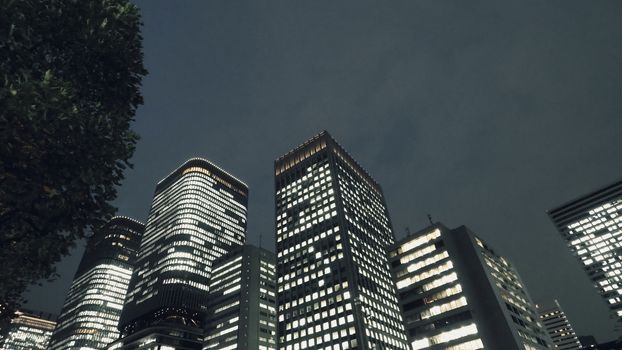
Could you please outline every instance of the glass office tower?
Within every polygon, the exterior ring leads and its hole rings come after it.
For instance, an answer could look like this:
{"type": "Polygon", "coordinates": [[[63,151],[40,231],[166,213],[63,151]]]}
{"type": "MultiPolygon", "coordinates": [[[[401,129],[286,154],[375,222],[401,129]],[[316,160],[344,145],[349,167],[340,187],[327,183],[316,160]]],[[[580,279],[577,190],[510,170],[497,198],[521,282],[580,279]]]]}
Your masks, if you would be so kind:
{"type": "Polygon", "coordinates": [[[71,348],[90,349],[100,349],[118,338],[119,334],[117,327],[121,311],[126,295],[131,275],[134,268],[134,261],[144,229],[144,224],[130,218],[117,216],[113,218],[96,232],[89,240],[58,320],[56,328],[50,342],[50,350],[71,348]]]}
{"type": "Polygon", "coordinates": [[[210,303],[207,320],[204,350],[276,350],[276,258],[273,252],[250,245],[246,245],[234,250],[216,261],[213,266],[209,297],[210,303]]]}
{"type": "Polygon", "coordinates": [[[200,349],[205,315],[207,309],[209,286],[213,262],[233,248],[245,244],[248,188],[245,184],[206,159],[195,158],[187,161],[157,184],[145,231],[137,257],[137,261],[121,316],[119,327],[123,336],[123,347],[129,349],[150,349],[159,344],[164,348],[200,349]]]}
{"type": "Polygon", "coordinates": [[[376,182],[328,133],[324,131],[275,161],[276,242],[278,287],[277,298],[279,307],[278,338],[279,348],[284,350],[312,348],[331,349],[407,349],[406,337],[385,250],[395,240],[381,188],[376,182]]]}
{"type": "Polygon", "coordinates": [[[534,305],[529,296],[523,283],[510,262],[498,254],[464,226],[451,230],[440,224],[436,224],[401,240],[389,249],[389,255],[412,350],[431,349],[472,350],[483,349],[498,350],[537,350],[548,349],[550,341],[541,324],[534,305]]]}
{"type": "Polygon", "coordinates": [[[56,316],[52,314],[24,309],[17,311],[15,317],[11,321],[4,338],[0,336],[0,350],[43,350],[47,348],[51,336],[56,324],[56,316]]]}
{"type": "Polygon", "coordinates": [[[618,322],[622,322],[622,180],[571,201],[556,208],[548,211],[549,216],[565,241],[572,254],[575,255],[601,295],[615,315],[618,322]]]}
{"type": "Polygon", "coordinates": [[[555,349],[562,350],[581,350],[583,347],[576,334],[566,315],[556,299],[553,306],[541,307],[538,309],[541,321],[546,329],[553,343],[555,349]]]}

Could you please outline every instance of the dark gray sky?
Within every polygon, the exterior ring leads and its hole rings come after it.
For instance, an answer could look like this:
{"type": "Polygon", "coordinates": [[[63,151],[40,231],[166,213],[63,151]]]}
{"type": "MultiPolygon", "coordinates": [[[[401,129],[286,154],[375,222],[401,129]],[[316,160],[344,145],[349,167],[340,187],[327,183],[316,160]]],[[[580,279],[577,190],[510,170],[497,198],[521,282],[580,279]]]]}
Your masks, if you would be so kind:
{"type": "MultiPolygon", "coordinates": [[[[273,247],[273,160],[325,128],[382,184],[397,236],[401,238],[407,225],[413,232],[427,225],[426,212],[449,226],[467,225],[515,263],[535,301],[547,303],[557,297],[580,334],[592,334],[602,341],[615,337],[606,307],[546,216],[545,210],[622,177],[622,163],[618,154],[622,146],[622,4],[619,0],[425,1],[252,1],[138,1],[144,17],[145,58],[150,74],[144,81],[145,104],[138,112],[135,128],[142,137],[118,199],[119,213],[145,221],[156,182],[191,156],[204,156],[249,183],[250,190],[248,241],[257,243],[262,232],[264,246],[273,247]]],[[[58,313],[83,250],[79,249],[59,265],[60,280],[32,290],[30,307],[58,313]]]]}

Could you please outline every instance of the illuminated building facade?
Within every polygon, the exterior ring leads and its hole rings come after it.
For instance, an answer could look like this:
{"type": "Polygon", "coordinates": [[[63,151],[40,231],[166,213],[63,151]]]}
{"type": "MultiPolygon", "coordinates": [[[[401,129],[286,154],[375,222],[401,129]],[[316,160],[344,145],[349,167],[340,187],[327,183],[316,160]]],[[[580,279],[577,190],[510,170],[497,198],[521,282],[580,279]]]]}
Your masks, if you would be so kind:
{"type": "Polygon", "coordinates": [[[100,349],[118,338],[119,334],[117,327],[121,311],[126,295],[136,255],[144,229],[144,225],[138,221],[125,217],[114,217],[96,232],[89,240],[85,251],[67,296],[55,330],[50,342],[50,350],[74,348],[89,349],[100,349]]]}
{"type": "Polygon", "coordinates": [[[572,254],[576,256],[599,292],[615,315],[618,322],[622,322],[622,180],[569,202],[547,212],[549,216],[567,244],[572,254]]]}
{"type": "Polygon", "coordinates": [[[204,319],[207,308],[210,277],[213,262],[233,248],[245,244],[248,187],[241,181],[205,159],[195,158],[187,161],[157,184],[145,231],[137,257],[136,268],[132,276],[119,324],[124,349],[180,348],[189,349],[201,349],[204,319]]]}
{"type": "Polygon", "coordinates": [[[478,349],[531,350],[548,349],[550,341],[541,324],[534,305],[517,273],[508,260],[498,255],[478,237],[463,226],[451,230],[440,224],[436,224],[403,239],[389,248],[389,255],[410,345],[413,350],[428,349],[474,350],[478,349]]]}
{"type": "Polygon", "coordinates": [[[277,257],[278,340],[279,350],[312,349],[404,349],[408,347],[385,249],[395,241],[381,188],[329,134],[324,131],[275,161],[276,247],[277,257]]]}
{"type": "Polygon", "coordinates": [[[274,253],[248,244],[233,251],[219,259],[214,263],[210,285],[210,303],[207,320],[204,346],[204,350],[276,350],[276,259],[274,253]]]}
{"type": "Polygon", "coordinates": [[[51,336],[56,324],[56,317],[52,314],[28,310],[16,311],[16,317],[12,319],[5,337],[0,337],[0,350],[42,350],[47,348],[51,336]]]}
{"type": "Polygon", "coordinates": [[[556,299],[555,305],[551,307],[539,308],[539,313],[541,321],[550,337],[555,348],[561,350],[578,350],[582,349],[582,345],[579,340],[567,317],[556,299]]]}

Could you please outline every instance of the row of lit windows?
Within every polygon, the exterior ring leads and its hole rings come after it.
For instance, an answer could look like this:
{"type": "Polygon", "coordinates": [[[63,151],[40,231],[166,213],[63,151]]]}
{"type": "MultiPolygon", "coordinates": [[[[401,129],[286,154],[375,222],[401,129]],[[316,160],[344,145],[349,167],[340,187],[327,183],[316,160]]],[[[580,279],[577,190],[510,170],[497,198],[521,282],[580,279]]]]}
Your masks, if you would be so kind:
{"type": "MultiPolygon", "coordinates": [[[[289,189],[279,197],[277,192],[277,201],[283,205],[285,204],[289,204],[301,198],[305,199],[309,199],[309,195],[314,192],[317,193],[319,189],[324,189],[326,188],[325,184],[329,183],[332,178],[330,175],[330,170],[326,169],[327,170],[316,172],[318,171],[303,176],[300,180],[302,183],[289,189]],[[307,179],[307,177],[313,177],[313,179],[307,179]]],[[[277,216],[277,220],[284,216],[277,216]]]]}
{"type": "Polygon", "coordinates": [[[52,334],[52,330],[47,330],[19,325],[21,326],[13,326],[5,338],[0,341],[0,345],[2,345],[2,349],[38,349],[42,350],[45,349],[52,334]]]}
{"type": "Polygon", "coordinates": [[[329,322],[325,322],[321,325],[314,326],[301,330],[305,333],[301,337],[313,336],[315,334],[319,334],[315,338],[311,338],[299,341],[297,341],[298,336],[293,336],[289,334],[280,340],[289,344],[285,344],[285,348],[292,346],[296,349],[296,344],[300,344],[301,348],[304,349],[308,346],[311,347],[320,345],[325,342],[340,341],[348,336],[352,337],[356,336],[356,329],[352,326],[348,327],[348,324],[354,322],[354,317],[350,314],[340,318],[338,323],[337,320],[333,320],[333,326],[329,322]]]}
{"type": "Polygon", "coordinates": [[[287,232],[286,228],[281,229],[283,233],[277,240],[278,243],[286,238],[291,237],[295,235],[303,232],[309,229],[314,225],[319,224],[336,216],[338,214],[334,209],[332,212],[324,214],[324,215],[304,224],[299,225],[291,231],[287,232]]]}
{"type": "MultiPolygon", "coordinates": [[[[424,349],[431,347],[438,344],[442,344],[462,338],[477,334],[478,333],[477,326],[473,323],[466,325],[461,327],[446,331],[444,331],[436,335],[415,340],[411,345],[413,350],[417,350],[424,349]]],[[[478,349],[478,347],[473,347],[473,349],[478,349]]],[[[473,345],[480,346],[479,344],[475,344],[473,345]]]]}
{"type": "Polygon", "coordinates": [[[209,289],[208,285],[194,281],[185,279],[175,278],[168,278],[163,280],[163,285],[170,284],[178,284],[187,285],[201,290],[208,291],[209,289]]]}
{"type": "Polygon", "coordinates": [[[237,208],[236,212],[246,213],[246,207],[234,199],[232,195],[221,189],[216,190],[217,186],[214,181],[208,177],[194,174],[196,175],[185,176],[179,179],[173,184],[169,186],[166,190],[156,194],[153,201],[153,206],[157,206],[163,202],[166,203],[171,201],[176,197],[183,197],[189,194],[196,194],[202,197],[213,197],[215,201],[223,205],[227,206],[231,205],[237,208]]]}
{"type": "Polygon", "coordinates": [[[316,309],[323,308],[329,305],[332,298],[338,303],[349,299],[350,297],[350,292],[346,290],[345,292],[337,293],[340,290],[345,290],[349,284],[345,280],[342,284],[338,284],[332,287],[328,287],[312,293],[293,301],[284,303],[279,305],[279,316],[279,321],[282,321],[288,318],[291,314],[292,308],[306,309],[302,305],[310,303],[314,303],[313,311],[314,309],[316,311],[313,316],[309,316],[305,322],[311,322],[316,321],[320,316],[321,311],[316,309]],[[331,298],[327,297],[331,295],[331,298]],[[335,295],[331,294],[335,293],[335,295]]]}
{"type": "MultiPolygon", "coordinates": [[[[366,176],[359,171],[359,167],[355,166],[353,166],[349,160],[337,150],[335,148],[334,152],[341,161],[348,167],[350,171],[352,171],[356,174],[358,179],[360,179],[365,182],[368,187],[369,188],[373,190],[377,196],[381,196],[382,195],[378,190],[374,184],[370,183],[366,176]]],[[[344,173],[349,174],[349,171],[344,171],[344,173]]]]}
{"type": "Polygon", "coordinates": [[[405,340],[405,338],[401,314],[397,305],[397,300],[390,302],[385,299],[379,299],[377,294],[370,291],[370,290],[359,285],[360,291],[360,296],[361,308],[366,316],[368,329],[381,330],[384,334],[375,332],[370,338],[378,338],[384,342],[392,343],[393,339],[387,338],[385,334],[389,334],[397,338],[405,340]]]}
{"type": "Polygon", "coordinates": [[[275,174],[278,175],[299,163],[325,148],[326,148],[326,142],[322,140],[318,142],[314,145],[307,145],[305,152],[301,152],[294,157],[292,155],[287,161],[283,160],[280,160],[280,166],[275,169],[275,174]]]}
{"type": "MultiPolygon", "coordinates": [[[[306,246],[310,246],[315,243],[321,240],[334,235],[339,231],[339,226],[335,226],[321,232],[316,233],[311,237],[306,240],[286,248],[277,252],[277,256],[281,263],[286,263],[290,260],[296,258],[296,255],[306,253],[304,250],[306,246]]],[[[340,238],[337,234],[334,240],[339,240],[340,238]]],[[[313,251],[310,247],[308,253],[313,253],[313,251]]]]}
{"type": "Polygon", "coordinates": [[[402,289],[423,280],[440,274],[453,268],[453,264],[451,260],[447,260],[447,261],[435,267],[421,272],[417,274],[410,275],[403,279],[398,281],[396,285],[398,289],[402,289]]]}
{"type": "Polygon", "coordinates": [[[407,252],[411,250],[427,243],[440,237],[441,233],[439,229],[436,229],[431,232],[417,237],[401,245],[400,246],[397,251],[392,252],[390,255],[391,257],[407,252]]]}
{"type": "MultiPolygon", "coordinates": [[[[310,244],[331,235],[324,232],[313,233],[314,237],[302,242],[285,242],[285,247],[277,252],[279,259],[279,272],[279,299],[283,301],[280,305],[279,319],[286,332],[280,335],[285,349],[303,349],[307,348],[344,349],[359,345],[342,337],[349,336],[346,329],[339,330],[343,325],[342,319],[348,322],[348,317],[354,321],[350,291],[335,294],[330,292],[332,286],[325,287],[329,279],[319,279],[326,273],[330,273],[335,262],[343,258],[343,246],[338,233],[332,242],[323,242],[321,251],[310,244]],[[292,294],[287,293],[292,287],[311,284],[313,289],[298,299],[287,301],[292,294]],[[320,331],[326,334],[321,337],[312,337],[320,331]],[[335,330],[334,338],[326,331],[335,330]]],[[[365,306],[370,317],[374,317],[379,328],[390,331],[385,325],[393,321],[388,315],[399,315],[396,298],[389,291],[394,290],[388,270],[387,260],[383,259],[384,247],[392,238],[384,208],[378,196],[370,196],[359,182],[350,179],[348,172],[340,168],[336,183],[344,185],[340,192],[345,198],[340,199],[349,210],[353,227],[367,237],[356,243],[360,248],[353,252],[361,262],[357,264],[357,271],[367,276],[379,291],[387,294],[381,296],[357,285],[359,296],[358,302],[365,306]],[[368,202],[372,209],[354,202],[363,198],[368,202]],[[369,220],[365,216],[374,217],[369,220]],[[369,226],[369,231],[363,226],[369,226]]],[[[331,176],[320,176],[324,169],[328,170],[329,164],[309,167],[303,177],[283,187],[277,194],[277,243],[306,231],[314,225],[321,223],[329,212],[329,219],[337,216],[333,187],[336,179],[331,176]]],[[[402,344],[389,339],[383,334],[379,334],[371,326],[366,332],[395,344],[402,344]]],[[[395,322],[395,328],[402,328],[401,322],[395,322]]],[[[346,232],[343,237],[349,237],[355,233],[346,232]]],[[[352,337],[356,333],[352,326],[352,337]]]]}
{"type": "Polygon", "coordinates": [[[303,182],[308,182],[308,180],[312,180],[316,181],[321,178],[330,175],[329,165],[326,160],[312,165],[306,169],[307,173],[305,175],[298,179],[277,190],[276,193],[277,200],[280,200],[292,194],[296,191],[302,189],[303,182]]]}
{"type": "MultiPolygon", "coordinates": [[[[151,213],[141,248],[141,252],[138,264],[141,266],[137,272],[138,280],[127,302],[131,302],[142,290],[149,291],[151,283],[147,280],[155,281],[160,274],[175,270],[182,271],[201,278],[206,282],[210,276],[209,259],[214,260],[218,256],[207,253],[204,242],[208,240],[214,243],[217,240],[229,245],[231,241],[242,243],[235,237],[243,237],[245,229],[246,215],[245,205],[234,200],[232,195],[221,189],[216,189],[214,180],[204,174],[194,173],[188,173],[164,190],[156,194],[154,198],[151,213]],[[156,248],[161,249],[160,237],[165,233],[171,235],[179,234],[191,236],[190,240],[177,241],[198,250],[195,254],[177,252],[169,249],[166,255],[152,267],[150,263],[156,248]],[[223,239],[223,234],[205,231],[204,227],[197,226],[197,219],[219,231],[223,231],[227,239],[223,239]],[[142,266],[141,260],[146,260],[147,266],[142,266]],[[161,221],[164,216],[170,218],[165,222],[161,221]],[[195,255],[199,252],[205,252],[199,256],[195,255]],[[171,225],[172,230],[166,230],[171,225]]],[[[163,284],[185,284],[201,290],[208,290],[207,284],[194,281],[186,281],[176,278],[168,278],[162,281],[163,284]]],[[[148,293],[139,301],[144,301],[156,293],[148,293]]],[[[214,250],[224,254],[224,249],[214,250]]]]}
{"type": "MultiPolygon", "coordinates": [[[[413,260],[417,259],[433,252],[436,250],[436,246],[433,244],[429,244],[431,245],[426,245],[426,246],[415,251],[405,255],[400,258],[400,264],[406,264],[413,260]]],[[[398,255],[397,252],[392,252],[393,257],[394,256],[398,255]]]]}
{"type": "MultiPolygon", "coordinates": [[[[279,199],[277,195],[277,205],[281,208],[290,208],[298,204],[302,201],[311,199],[313,196],[325,191],[329,186],[329,182],[326,178],[330,178],[330,170],[327,169],[323,171],[316,171],[315,173],[317,177],[322,178],[318,181],[305,181],[304,186],[301,184],[286,193],[287,194],[279,199]]],[[[303,180],[301,179],[297,181],[303,180]]]]}
{"type": "Polygon", "coordinates": [[[380,346],[390,348],[403,348],[405,338],[401,316],[395,295],[395,287],[389,271],[389,267],[385,251],[386,247],[394,242],[394,237],[389,224],[386,208],[380,195],[372,185],[359,176],[353,176],[349,162],[344,159],[347,169],[338,162],[338,179],[342,201],[344,205],[344,216],[349,224],[347,235],[351,252],[359,274],[365,277],[365,283],[357,284],[358,294],[358,300],[368,319],[364,320],[365,330],[370,347],[380,346]]]}
{"type": "Polygon", "coordinates": [[[448,302],[433,306],[420,312],[419,316],[422,320],[430,318],[447,312],[453,310],[466,306],[468,304],[465,296],[456,299],[448,302]]]}

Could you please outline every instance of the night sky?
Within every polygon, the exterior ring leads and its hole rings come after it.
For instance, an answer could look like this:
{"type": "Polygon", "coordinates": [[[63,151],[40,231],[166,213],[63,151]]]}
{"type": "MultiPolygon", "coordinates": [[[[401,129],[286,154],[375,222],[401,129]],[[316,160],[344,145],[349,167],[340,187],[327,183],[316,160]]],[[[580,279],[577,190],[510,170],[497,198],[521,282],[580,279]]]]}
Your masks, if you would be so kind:
{"type": "MultiPolygon", "coordinates": [[[[145,63],[150,73],[144,81],[145,104],[139,109],[134,128],[142,137],[116,202],[120,214],[145,221],[156,183],[189,157],[206,157],[243,180],[250,186],[248,241],[274,247],[274,159],[326,128],[383,187],[397,238],[405,236],[406,226],[413,232],[427,226],[427,214],[451,227],[466,225],[514,263],[536,302],[548,304],[557,298],[580,334],[594,334],[600,342],[616,337],[607,308],[549,220],[545,211],[622,177],[622,165],[619,154],[622,144],[622,2],[618,0],[428,1],[259,1],[140,1],[144,23],[145,63]]],[[[79,248],[59,265],[60,280],[32,289],[30,307],[58,314],[84,248],[79,248]]]]}

